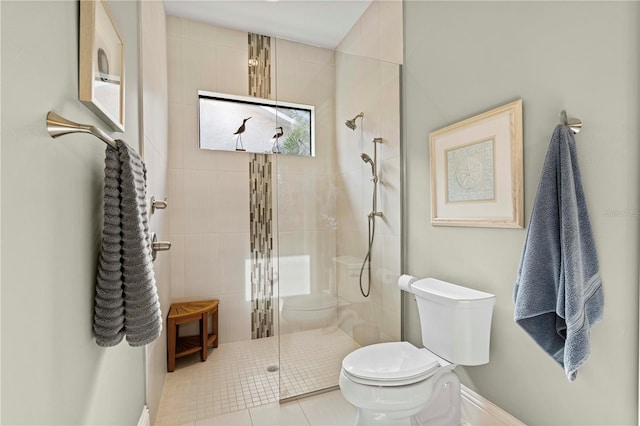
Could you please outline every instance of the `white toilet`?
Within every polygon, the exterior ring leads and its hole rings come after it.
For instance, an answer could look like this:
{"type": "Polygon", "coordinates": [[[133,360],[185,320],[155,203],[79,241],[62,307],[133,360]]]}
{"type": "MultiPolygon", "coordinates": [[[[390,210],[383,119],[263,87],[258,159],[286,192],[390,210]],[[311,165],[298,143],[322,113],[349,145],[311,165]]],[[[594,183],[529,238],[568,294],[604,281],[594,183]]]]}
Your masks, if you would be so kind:
{"type": "Polygon", "coordinates": [[[401,276],[399,286],[415,295],[421,324],[423,348],[418,348],[407,342],[380,343],[360,348],[344,358],[339,383],[343,397],[358,409],[356,425],[460,425],[460,382],[453,369],[458,365],[474,366],[489,363],[490,328],[495,296],[490,294],[431,278],[417,280],[413,277],[401,276]]]}

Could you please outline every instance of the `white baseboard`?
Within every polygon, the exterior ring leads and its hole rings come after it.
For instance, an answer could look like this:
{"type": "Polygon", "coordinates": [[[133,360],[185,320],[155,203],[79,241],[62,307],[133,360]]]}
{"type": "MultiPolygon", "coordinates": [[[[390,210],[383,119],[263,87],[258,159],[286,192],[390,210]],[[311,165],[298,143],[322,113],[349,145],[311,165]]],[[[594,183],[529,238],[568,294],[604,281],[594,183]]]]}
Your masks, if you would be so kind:
{"type": "Polygon", "coordinates": [[[461,384],[461,391],[462,401],[461,399],[462,417],[464,422],[474,426],[494,426],[501,425],[526,426],[526,425],[499,407],[475,392],[461,384]]]}
{"type": "Polygon", "coordinates": [[[148,407],[144,405],[137,425],[140,426],[151,426],[150,415],[148,407]]]}

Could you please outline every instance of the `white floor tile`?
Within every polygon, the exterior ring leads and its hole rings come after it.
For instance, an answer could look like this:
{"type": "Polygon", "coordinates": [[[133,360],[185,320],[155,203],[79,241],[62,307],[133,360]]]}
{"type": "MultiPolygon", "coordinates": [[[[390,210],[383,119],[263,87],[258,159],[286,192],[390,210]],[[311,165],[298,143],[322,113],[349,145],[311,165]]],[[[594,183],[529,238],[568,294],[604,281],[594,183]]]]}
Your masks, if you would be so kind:
{"type": "MultiPolygon", "coordinates": [[[[187,357],[176,360],[176,370],[167,375],[155,425],[178,425],[210,420],[226,414],[251,409],[253,413],[258,407],[270,404],[274,411],[266,412],[257,411],[254,421],[261,422],[263,414],[267,422],[254,424],[308,425],[302,405],[278,405],[277,400],[337,386],[342,358],[359,346],[337,326],[287,334],[276,337],[221,344],[215,349],[210,349],[207,362],[201,362],[198,356],[187,357]],[[272,373],[266,369],[271,366],[276,366],[280,369],[272,373]]],[[[315,423],[310,420],[312,424],[329,424],[321,420],[315,423]]],[[[326,403],[332,404],[332,399],[325,399],[326,403]]]]}
{"type": "Polygon", "coordinates": [[[335,426],[350,426],[354,425],[357,411],[350,403],[345,400],[339,390],[333,391],[298,400],[303,411],[312,426],[330,425],[335,426]]]}
{"type": "Polygon", "coordinates": [[[249,410],[253,426],[303,426],[310,425],[298,401],[292,401],[283,404],[275,403],[254,408],[249,410]]]}
{"type": "Polygon", "coordinates": [[[248,410],[242,410],[233,412],[196,421],[195,426],[251,426],[251,418],[248,410]]]}

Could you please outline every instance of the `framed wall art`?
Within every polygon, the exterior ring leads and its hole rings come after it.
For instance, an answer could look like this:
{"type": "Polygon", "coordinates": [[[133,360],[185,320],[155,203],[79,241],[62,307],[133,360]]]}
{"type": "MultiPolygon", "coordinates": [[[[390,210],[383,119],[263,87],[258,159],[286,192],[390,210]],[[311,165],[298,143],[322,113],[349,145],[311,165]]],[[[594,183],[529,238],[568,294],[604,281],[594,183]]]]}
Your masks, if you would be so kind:
{"type": "Polygon", "coordinates": [[[511,228],[523,228],[524,223],[523,206],[523,145],[522,122],[522,100],[518,100],[430,133],[429,142],[431,177],[431,194],[432,224],[438,226],[457,226],[511,228]]]}
{"type": "Polygon", "coordinates": [[[124,53],[125,45],[116,25],[104,0],[80,0],[79,81],[79,99],[115,131],[124,132],[124,53]]]}

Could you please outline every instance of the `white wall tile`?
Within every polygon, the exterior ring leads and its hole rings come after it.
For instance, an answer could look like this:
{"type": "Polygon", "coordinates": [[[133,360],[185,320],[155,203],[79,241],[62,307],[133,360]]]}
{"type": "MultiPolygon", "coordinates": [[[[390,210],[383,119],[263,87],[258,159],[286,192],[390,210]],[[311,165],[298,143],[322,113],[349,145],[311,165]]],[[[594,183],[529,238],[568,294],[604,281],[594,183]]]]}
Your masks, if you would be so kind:
{"type": "Polygon", "coordinates": [[[218,35],[217,27],[204,23],[191,20],[184,20],[184,25],[182,29],[182,37],[197,42],[203,42],[215,46],[218,35]]]}
{"type": "Polygon", "coordinates": [[[244,48],[234,48],[223,46],[219,46],[217,50],[218,52],[216,67],[217,75],[217,86],[219,90],[226,93],[244,96],[248,96],[248,48],[245,41],[244,48]]]}
{"type": "Polygon", "coordinates": [[[219,329],[220,343],[243,341],[251,339],[251,305],[250,296],[246,292],[238,293],[219,295],[219,329]]]}
{"type": "MultiPolygon", "coordinates": [[[[196,105],[198,101],[198,90],[216,91],[218,82],[218,73],[226,71],[219,67],[218,53],[213,43],[192,40],[183,42],[182,52],[183,56],[182,61],[183,84],[182,103],[190,105],[196,105]]],[[[225,55],[226,53],[221,51],[219,55],[225,55]]]]}
{"type": "Polygon", "coordinates": [[[218,224],[220,216],[224,211],[219,203],[218,191],[218,173],[213,171],[186,169],[184,173],[185,224],[185,230],[187,234],[213,233],[219,230],[218,224]]]}
{"type": "Polygon", "coordinates": [[[223,171],[218,172],[219,178],[214,194],[214,202],[219,212],[214,228],[215,232],[226,233],[228,232],[235,233],[249,232],[249,173],[247,169],[245,172],[223,171]]]}
{"type": "Polygon", "coordinates": [[[185,242],[184,253],[185,259],[184,263],[185,291],[187,297],[192,297],[213,298],[219,294],[219,280],[220,276],[219,271],[219,242],[217,236],[213,234],[187,234],[184,238],[185,242]]]}
{"type": "Polygon", "coordinates": [[[172,16],[167,16],[167,35],[175,37],[182,37],[183,20],[184,19],[172,16]]]}
{"type": "Polygon", "coordinates": [[[189,169],[214,170],[218,170],[218,152],[212,150],[200,149],[199,144],[199,128],[198,107],[195,105],[184,106],[183,119],[183,136],[182,145],[184,156],[184,168],[189,169]]]}
{"type": "Polygon", "coordinates": [[[174,169],[184,169],[184,156],[183,141],[184,137],[183,122],[183,105],[179,103],[169,103],[169,119],[168,156],[169,156],[168,160],[169,168],[174,169]]]}
{"type": "MultiPolygon", "coordinates": [[[[217,27],[217,38],[216,42],[218,47],[222,46],[231,48],[239,50],[243,50],[247,51],[248,41],[248,33],[245,31],[241,31],[227,28],[217,27]]],[[[248,52],[246,58],[248,61],[248,52]]]]}
{"type": "Polygon", "coordinates": [[[250,239],[249,231],[244,233],[230,233],[220,234],[219,238],[220,244],[219,254],[220,272],[220,294],[229,294],[244,291],[251,279],[249,274],[250,270],[250,266],[246,266],[251,262],[250,239]]]}
{"type": "Polygon", "coordinates": [[[185,263],[184,240],[184,235],[172,234],[171,239],[172,244],[171,251],[171,295],[172,299],[179,299],[187,297],[185,283],[185,263]]]}
{"type": "Polygon", "coordinates": [[[183,42],[181,38],[173,36],[167,36],[167,42],[168,86],[168,98],[170,103],[182,103],[183,83],[183,42]]]}
{"type": "Polygon", "coordinates": [[[170,207],[167,211],[169,217],[172,234],[184,234],[185,230],[185,222],[186,210],[184,194],[184,171],[181,169],[172,169],[170,172],[169,183],[168,202],[170,207]]]}

